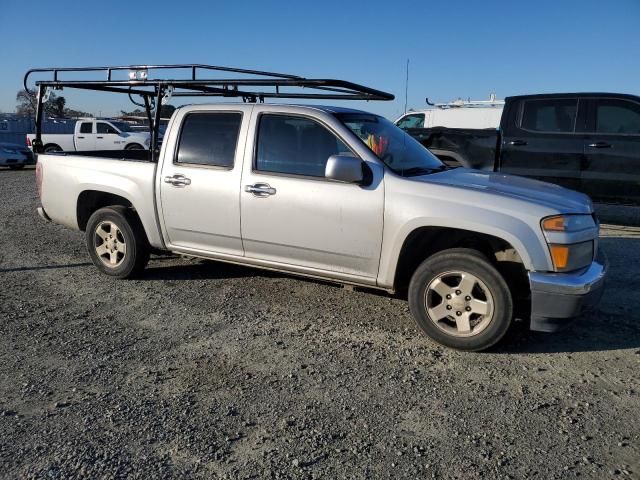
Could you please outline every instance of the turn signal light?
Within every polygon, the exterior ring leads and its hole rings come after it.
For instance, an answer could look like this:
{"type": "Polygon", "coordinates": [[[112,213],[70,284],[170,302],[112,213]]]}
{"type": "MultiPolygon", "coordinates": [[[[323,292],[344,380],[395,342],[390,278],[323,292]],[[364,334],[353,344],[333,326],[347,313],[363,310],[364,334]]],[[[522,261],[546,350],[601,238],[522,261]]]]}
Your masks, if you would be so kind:
{"type": "Polygon", "coordinates": [[[554,266],[555,266],[556,270],[562,270],[566,269],[568,264],[569,258],[569,246],[565,245],[550,245],[550,250],[554,266]]]}
{"type": "Polygon", "coordinates": [[[550,231],[566,231],[565,216],[556,216],[547,218],[542,221],[542,226],[543,230],[550,231]]]}

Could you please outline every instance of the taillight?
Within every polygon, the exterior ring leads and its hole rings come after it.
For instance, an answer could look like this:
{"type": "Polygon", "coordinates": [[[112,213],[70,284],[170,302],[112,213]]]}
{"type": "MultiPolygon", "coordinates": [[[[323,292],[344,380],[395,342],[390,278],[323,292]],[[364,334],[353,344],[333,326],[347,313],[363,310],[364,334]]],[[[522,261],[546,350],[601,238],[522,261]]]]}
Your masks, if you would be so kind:
{"type": "Polygon", "coordinates": [[[26,138],[26,145],[29,147],[31,147],[31,141],[29,137],[27,135],[26,138]]]}
{"type": "Polygon", "coordinates": [[[39,162],[37,162],[36,167],[36,182],[38,193],[38,195],[41,199],[42,195],[42,189],[43,169],[43,165],[39,162]]]}

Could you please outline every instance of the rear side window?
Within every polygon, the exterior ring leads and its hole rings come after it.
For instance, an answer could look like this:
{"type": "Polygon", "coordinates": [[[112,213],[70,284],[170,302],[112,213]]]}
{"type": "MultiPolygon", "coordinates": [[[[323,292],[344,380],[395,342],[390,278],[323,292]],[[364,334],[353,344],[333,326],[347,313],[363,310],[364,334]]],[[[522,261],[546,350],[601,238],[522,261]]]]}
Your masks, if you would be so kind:
{"type": "Polygon", "coordinates": [[[91,134],[92,132],[93,123],[91,122],[82,122],[80,128],[80,133],[85,134],[91,134]]]}
{"type": "Polygon", "coordinates": [[[204,165],[231,168],[234,164],[235,153],[240,130],[242,115],[239,113],[221,112],[219,113],[198,113],[188,114],[184,119],[180,136],[176,163],[204,165]]]}
{"type": "Polygon", "coordinates": [[[353,155],[347,146],[335,135],[322,125],[313,120],[301,117],[283,115],[263,114],[260,119],[256,157],[256,170],[270,172],[319,177],[325,177],[325,169],[328,158],[335,154],[353,155]]]}
{"type": "Polygon", "coordinates": [[[619,134],[640,134],[640,105],[629,101],[610,99],[602,99],[597,101],[596,116],[596,133],[619,134]]]}
{"type": "Polygon", "coordinates": [[[425,118],[424,114],[412,114],[404,117],[397,123],[398,127],[403,129],[416,128],[424,128],[424,122],[425,118]]]}
{"type": "Polygon", "coordinates": [[[574,132],[576,120],[577,106],[577,99],[549,99],[547,100],[529,100],[524,102],[521,123],[521,127],[527,130],[543,132],[564,133],[570,133],[574,132]]]}

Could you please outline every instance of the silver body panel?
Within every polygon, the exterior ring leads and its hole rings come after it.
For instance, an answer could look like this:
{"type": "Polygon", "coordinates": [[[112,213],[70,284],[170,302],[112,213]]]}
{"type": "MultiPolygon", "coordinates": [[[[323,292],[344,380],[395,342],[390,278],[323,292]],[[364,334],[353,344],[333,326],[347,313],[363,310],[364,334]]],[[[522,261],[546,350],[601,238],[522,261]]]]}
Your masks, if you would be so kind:
{"type": "MultiPolygon", "coordinates": [[[[183,106],[175,112],[165,134],[159,164],[101,159],[82,156],[38,155],[44,171],[42,206],[52,221],[78,229],[76,216],[78,196],[85,190],[96,190],[120,195],[130,201],[139,214],[152,246],[185,254],[247,264],[348,283],[393,289],[399,254],[408,235],[417,228],[428,226],[450,227],[493,235],[510,243],[516,250],[529,272],[546,272],[554,270],[546,241],[540,226],[541,218],[564,213],[592,213],[591,201],[582,194],[540,182],[502,174],[459,169],[418,177],[402,178],[386,168],[366,146],[325,107],[257,104],[183,106]],[[254,156],[258,118],[264,112],[300,115],[322,123],[342,140],[373,171],[373,180],[368,187],[326,179],[254,171],[254,156]],[[187,112],[212,111],[242,112],[242,122],[233,169],[176,165],[174,158],[181,122],[187,112]],[[178,177],[177,185],[164,182],[167,177],[178,177]]],[[[597,230],[588,234],[595,240],[597,230]]]]}

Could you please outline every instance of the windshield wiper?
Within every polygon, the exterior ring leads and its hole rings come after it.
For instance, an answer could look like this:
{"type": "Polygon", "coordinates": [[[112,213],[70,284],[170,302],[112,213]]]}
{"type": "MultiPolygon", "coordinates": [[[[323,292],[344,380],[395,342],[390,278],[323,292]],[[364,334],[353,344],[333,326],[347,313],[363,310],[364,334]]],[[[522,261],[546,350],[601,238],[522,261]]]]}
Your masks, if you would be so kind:
{"type": "Polygon", "coordinates": [[[429,174],[436,173],[447,169],[446,165],[442,165],[437,167],[414,167],[406,169],[402,169],[399,173],[403,176],[413,176],[429,174]]]}

